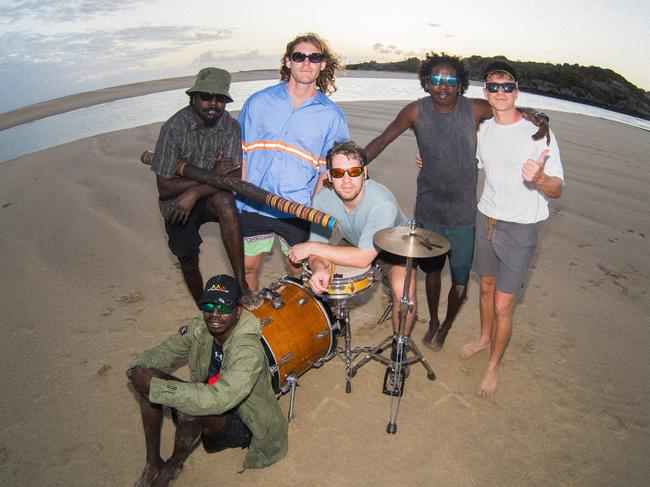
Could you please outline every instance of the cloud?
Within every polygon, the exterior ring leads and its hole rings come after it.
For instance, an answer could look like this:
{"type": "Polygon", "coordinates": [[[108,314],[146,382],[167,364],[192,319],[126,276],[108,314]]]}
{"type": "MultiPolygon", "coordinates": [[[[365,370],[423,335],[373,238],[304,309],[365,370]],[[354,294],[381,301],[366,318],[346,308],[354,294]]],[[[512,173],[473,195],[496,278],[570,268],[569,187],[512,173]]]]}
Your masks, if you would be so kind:
{"type": "Polygon", "coordinates": [[[195,59],[191,64],[199,64],[203,65],[209,63],[218,63],[238,61],[243,61],[266,60],[269,56],[262,56],[258,50],[254,50],[238,54],[230,54],[230,51],[220,51],[210,50],[204,52],[195,59]]]}
{"type": "Polygon", "coordinates": [[[412,50],[407,52],[402,49],[400,49],[396,46],[392,44],[386,46],[381,43],[375,43],[373,46],[373,50],[379,54],[400,56],[412,54],[412,50]]]}
{"type": "Polygon", "coordinates": [[[429,22],[427,25],[435,29],[441,28],[443,27],[442,25],[437,23],[429,22]]]}
{"type": "Polygon", "coordinates": [[[128,9],[139,3],[146,3],[142,0],[68,0],[64,1],[58,0],[19,0],[4,4],[0,8],[0,18],[13,22],[28,19],[40,20],[50,22],[71,22],[88,19],[101,15],[113,13],[120,10],[128,9]]]}
{"type": "Polygon", "coordinates": [[[199,29],[191,27],[182,27],[165,26],[161,27],[150,27],[128,28],[111,31],[74,32],[49,35],[21,32],[0,34],[0,57],[29,62],[42,62],[74,65],[83,64],[96,66],[126,58],[136,62],[145,60],[162,54],[181,50],[189,46],[206,42],[221,41],[232,37],[232,32],[228,29],[199,29]]]}
{"type": "Polygon", "coordinates": [[[197,69],[190,61],[172,68],[161,66],[159,61],[163,56],[182,51],[188,47],[232,38],[233,33],[228,29],[207,29],[165,26],[118,29],[114,31],[73,32],[50,35],[35,33],[17,32],[0,34],[0,84],[11,96],[0,99],[0,112],[56,97],[98,88],[144,80],[186,75],[197,69]]]}

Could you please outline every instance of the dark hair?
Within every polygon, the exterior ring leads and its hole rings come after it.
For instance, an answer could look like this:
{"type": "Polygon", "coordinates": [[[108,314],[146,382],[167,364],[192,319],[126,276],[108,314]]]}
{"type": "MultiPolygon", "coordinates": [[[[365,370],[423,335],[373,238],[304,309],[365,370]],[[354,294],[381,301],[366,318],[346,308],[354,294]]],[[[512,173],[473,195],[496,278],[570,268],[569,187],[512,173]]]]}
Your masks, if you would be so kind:
{"type": "Polygon", "coordinates": [[[367,156],[364,149],[353,141],[340,141],[335,143],[328,151],[326,157],[326,166],[328,170],[331,168],[333,156],[341,154],[353,158],[360,162],[363,167],[367,165],[367,156]]]}
{"type": "Polygon", "coordinates": [[[461,57],[449,55],[443,52],[440,55],[432,51],[426,54],[426,58],[421,62],[418,74],[422,88],[427,92],[425,83],[431,72],[435,66],[443,64],[450,65],[456,72],[456,74],[460,81],[460,94],[464,94],[469,85],[469,74],[461,57]]]}
{"type": "Polygon", "coordinates": [[[285,63],[290,57],[296,45],[302,42],[313,44],[320,52],[324,54],[324,60],[327,66],[320,73],[317,79],[316,84],[322,93],[329,95],[337,90],[335,82],[335,71],[338,69],[343,69],[343,65],[339,57],[332,52],[327,42],[315,33],[309,33],[298,36],[287,44],[285,52],[281,61],[281,69],[280,67],[281,80],[288,80],[290,77],[290,70],[285,63]]]}

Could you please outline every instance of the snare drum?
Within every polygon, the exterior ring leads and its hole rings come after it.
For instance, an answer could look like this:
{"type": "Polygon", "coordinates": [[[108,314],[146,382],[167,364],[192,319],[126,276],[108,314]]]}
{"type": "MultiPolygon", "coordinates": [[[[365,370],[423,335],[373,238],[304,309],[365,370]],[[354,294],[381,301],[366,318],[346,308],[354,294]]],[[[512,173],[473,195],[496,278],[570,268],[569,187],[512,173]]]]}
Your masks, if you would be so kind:
{"type": "Polygon", "coordinates": [[[279,392],[290,374],[299,376],[312,367],[322,365],[324,358],[333,350],[335,341],[333,336],[332,319],[329,311],[309,289],[288,277],[284,277],[258,292],[264,301],[261,307],[250,311],[261,320],[263,345],[271,367],[274,390],[279,392]]]}
{"type": "MultiPolygon", "coordinates": [[[[367,266],[363,268],[339,265],[335,265],[330,284],[327,293],[326,299],[345,299],[361,293],[369,289],[377,278],[377,274],[380,270],[375,266],[367,266]]],[[[312,274],[305,262],[303,265],[303,281],[307,282],[312,274]]]]}

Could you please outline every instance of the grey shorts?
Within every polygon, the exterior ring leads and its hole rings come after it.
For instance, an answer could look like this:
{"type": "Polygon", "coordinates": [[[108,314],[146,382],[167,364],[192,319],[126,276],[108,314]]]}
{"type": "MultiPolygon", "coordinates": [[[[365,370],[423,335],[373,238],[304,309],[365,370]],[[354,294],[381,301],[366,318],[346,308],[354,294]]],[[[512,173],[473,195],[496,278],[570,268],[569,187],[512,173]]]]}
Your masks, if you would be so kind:
{"type": "Polygon", "coordinates": [[[529,268],[537,245],[539,230],[539,223],[527,224],[514,223],[491,219],[477,211],[474,263],[474,270],[481,276],[492,275],[496,276],[496,288],[502,292],[512,294],[519,294],[524,287],[529,268]]]}

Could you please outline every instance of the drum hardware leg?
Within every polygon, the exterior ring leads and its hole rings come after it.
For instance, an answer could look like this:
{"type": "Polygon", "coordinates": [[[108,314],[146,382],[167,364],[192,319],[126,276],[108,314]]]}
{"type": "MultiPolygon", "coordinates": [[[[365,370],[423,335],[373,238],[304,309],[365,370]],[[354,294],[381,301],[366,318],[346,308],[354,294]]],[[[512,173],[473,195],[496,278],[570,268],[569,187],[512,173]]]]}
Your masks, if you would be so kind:
{"type": "Polygon", "coordinates": [[[287,376],[286,382],[282,389],[290,390],[290,398],[289,409],[287,418],[290,422],[294,417],[294,407],[295,395],[297,383],[297,377],[293,374],[289,374],[291,375],[287,376]]]}

